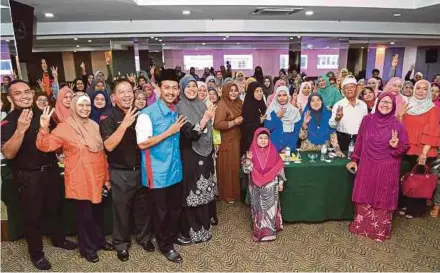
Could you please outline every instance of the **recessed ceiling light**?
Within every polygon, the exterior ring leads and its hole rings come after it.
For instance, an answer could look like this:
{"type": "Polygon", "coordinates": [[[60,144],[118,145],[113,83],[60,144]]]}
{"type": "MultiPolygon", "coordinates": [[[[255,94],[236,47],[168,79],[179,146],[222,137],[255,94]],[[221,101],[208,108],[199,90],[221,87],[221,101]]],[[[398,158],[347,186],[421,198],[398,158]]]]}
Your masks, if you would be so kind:
{"type": "Polygon", "coordinates": [[[364,49],[364,47],[361,47],[361,49],[364,49]]]}
{"type": "Polygon", "coordinates": [[[393,16],[395,17],[399,17],[403,14],[399,13],[394,13],[393,16]]]}
{"type": "Polygon", "coordinates": [[[10,40],[6,40],[6,42],[10,42],[10,40]]]}
{"type": "Polygon", "coordinates": [[[312,48],[314,46],[312,44],[308,44],[307,47],[308,48],[312,48]]]}
{"type": "Polygon", "coordinates": [[[160,42],[162,42],[162,39],[157,40],[160,42]]]}
{"type": "Polygon", "coordinates": [[[166,43],[161,44],[164,46],[165,44],[166,43]]]}
{"type": "Polygon", "coordinates": [[[153,39],[156,37],[152,36],[149,38],[153,39]]]}
{"type": "Polygon", "coordinates": [[[78,51],[74,50],[75,53],[78,51]]]}
{"type": "Polygon", "coordinates": [[[202,43],[202,45],[206,45],[206,43],[202,43]]]}
{"type": "Polygon", "coordinates": [[[81,46],[77,45],[75,46],[78,48],[81,46]]]}
{"type": "Polygon", "coordinates": [[[75,37],[74,40],[77,41],[79,39],[75,37]]]}
{"type": "Polygon", "coordinates": [[[310,16],[314,14],[314,12],[312,11],[307,11],[304,13],[308,16],[310,16]]]}
{"type": "Polygon", "coordinates": [[[225,36],[225,38],[229,38],[229,36],[225,36]]]}
{"type": "Polygon", "coordinates": [[[228,38],[223,38],[223,40],[226,40],[228,38]]]}
{"type": "Polygon", "coordinates": [[[89,43],[93,42],[91,41],[93,40],[88,40],[89,43]]]}
{"type": "Polygon", "coordinates": [[[52,13],[46,13],[43,15],[47,18],[53,18],[54,16],[54,14],[52,13]]]}
{"type": "Polygon", "coordinates": [[[160,38],[155,38],[153,39],[158,40],[160,38]]]}
{"type": "Polygon", "coordinates": [[[237,45],[240,45],[239,41],[238,43],[237,41],[237,45]]]}
{"type": "Polygon", "coordinates": [[[290,37],[290,40],[293,40],[293,37],[290,37]]]}
{"type": "Polygon", "coordinates": [[[324,47],[327,49],[329,49],[329,46],[324,47]]]}
{"type": "Polygon", "coordinates": [[[188,10],[183,10],[182,13],[184,15],[189,15],[191,12],[188,10]]]}
{"type": "Polygon", "coordinates": [[[394,45],[396,43],[394,42],[390,42],[391,45],[394,45]]]}
{"type": "Polygon", "coordinates": [[[302,37],[300,36],[299,34],[297,37],[298,39],[302,37]]]}

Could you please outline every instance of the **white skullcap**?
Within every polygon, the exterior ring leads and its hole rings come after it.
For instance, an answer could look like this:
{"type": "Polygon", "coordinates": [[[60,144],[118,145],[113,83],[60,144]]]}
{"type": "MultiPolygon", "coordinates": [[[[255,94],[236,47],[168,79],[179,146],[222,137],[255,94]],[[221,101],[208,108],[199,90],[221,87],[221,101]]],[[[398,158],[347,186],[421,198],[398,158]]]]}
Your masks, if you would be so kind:
{"type": "Polygon", "coordinates": [[[342,84],[342,88],[347,84],[353,84],[357,85],[357,82],[355,78],[353,77],[347,77],[343,80],[342,84]]]}

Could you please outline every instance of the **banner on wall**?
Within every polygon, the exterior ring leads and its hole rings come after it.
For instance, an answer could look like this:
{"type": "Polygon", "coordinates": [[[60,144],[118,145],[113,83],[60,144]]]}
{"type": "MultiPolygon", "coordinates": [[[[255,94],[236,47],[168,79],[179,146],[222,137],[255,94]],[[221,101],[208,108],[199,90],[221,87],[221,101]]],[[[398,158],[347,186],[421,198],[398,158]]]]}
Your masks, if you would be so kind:
{"type": "Polygon", "coordinates": [[[32,60],[32,55],[34,24],[34,7],[27,5],[11,0],[10,3],[12,20],[18,55],[21,62],[27,62],[32,60]]]}

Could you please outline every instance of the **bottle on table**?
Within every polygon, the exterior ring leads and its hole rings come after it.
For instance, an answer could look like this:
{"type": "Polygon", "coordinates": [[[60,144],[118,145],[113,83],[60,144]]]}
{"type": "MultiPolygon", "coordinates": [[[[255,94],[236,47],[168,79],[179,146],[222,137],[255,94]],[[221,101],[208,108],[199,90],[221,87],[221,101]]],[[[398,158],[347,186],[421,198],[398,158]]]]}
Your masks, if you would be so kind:
{"type": "Polygon", "coordinates": [[[320,159],[321,161],[325,161],[327,158],[327,145],[325,144],[324,143],[321,147],[321,152],[320,159]]]}
{"type": "Polygon", "coordinates": [[[350,141],[348,149],[348,159],[351,159],[351,157],[354,151],[355,143],[355,142],[352,136],[350,137],[350,141]]]}
{"type": "Polygon", "coordinates": [[[287,146],[284,151],[285,162],[289,163],[291,158],[291,151],[290,147],[287,146]]]}

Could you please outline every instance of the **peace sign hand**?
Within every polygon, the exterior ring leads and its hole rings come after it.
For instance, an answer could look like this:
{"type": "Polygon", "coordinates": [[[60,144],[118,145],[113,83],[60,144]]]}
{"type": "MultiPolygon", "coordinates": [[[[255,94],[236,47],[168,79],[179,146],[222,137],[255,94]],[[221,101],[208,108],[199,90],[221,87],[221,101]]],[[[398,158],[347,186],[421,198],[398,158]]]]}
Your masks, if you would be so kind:
{"type": "Polygon", "coordinates": [[[86,69],[85,63],[83,62],[80,64],[80,68],[84,70],[86,69]]]}
{"type": "Polygon", "coordinates": [[[205,110],[204,117],[207,121],[208,120],[212,119],[214,117],[216,109],[217,109],[217,106],[215,105],[210,105],[206,111],[205,110]]]}
{"type": "Polygon", "coordinates": [[[40,126],[42,129],[46,129],[49,128],[51,116],[52,116],[55,110],[53,107],[51,111],[49,105],[48,107],[44,108],[43,113],[40,117],[40,126]]]}
{"type": "Polygon", "coordinates": [[[395,149],[397,146],[399,142],[398,134],[396,130],[392,130],[392,137],[389,142],[389,145],[393,148],[395,149]]]}
{"type": "Polygon", "coordinates": [[[397,54],[396,53],[393,57],[391,66],[394,68],[398,66],[399,59],[399,55],[397,54]]]}
{"type": "Polygon", "coordinates": [[[171,125],[168,129],[172,136],[173,135],[177,133],[181,131],[180,130],[187,121],[186,117],[185,117],[181,115],[174,124],[171,125]]]}
{"type": "Polygon", "coordinates": [[[130,107],[127,112],[120,126],[121,126],[126,129],[130,127],[134,122],[136,119],[136,118],[140,113],[137,109],[136,107],[130,106],[130,107]]]}
{"type": "Polygon", "coordinates": [[[408,103],[405,103],[401,108],[398,113],[398,115],[397,115],[399,119],[402,119],[404,115],[408,112],[409,109],[411,109],[411,106],[410,108],[408,103]]]}
{"type": "Polygon", "coordinates": [[[32,120],[33,114],[32,110],[30,109],[24,109],[20,115],[18,120],[17,123],[17,130],[18,130],[23,133],[25,133],[28,129],[30,126],[32,120]]]}
{"type": "Polygon", "coordinates": [[[265,113],[265,114],[260,116],[260,122],[261,124],[265,122],[263,121],[265,121],[267,117],[267,113],[265,113]]]}
{"type": "Polygon", "coordinates": [[[52,66],[51,69],[52,74],[54,78],[58,78],[58,67],[52,66]]]}
{"type": "Polygon", "coordinates": [[[136,78],[134,74],[132,73],[130,74],[128,74],[126,75],[128,80],[132,83],[135,83],[136,82],[136,78]]]}
{"type": "Polygon", "coordinates": [[[68,85],[71,90],[74,90],[75,85],[72,81],[72,83],[69,83],[68,85]]]}
{"type": "Polygon", "coordinates": [[[340,121],[342,119],[343,115],[343,108],[342,106],[338,106],[336,114],[336,121],[340,121]]]}
{"type": "Polygon", "coordinates": [[[304,125],[308,125],[310,123],[311,119],[310,111],[307,111],[305,114],[304,121],[304,125]]]}
{"type": "Polygon", "coordinates": [[[43,81],[41,80],[43,79],[38,79],[40,80],[37,80],[38,85],[39,84],[41,90],[42,88],[43,93],[45,91],[46,87],[43,81]]]}

